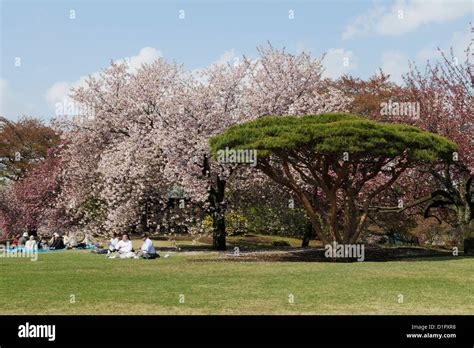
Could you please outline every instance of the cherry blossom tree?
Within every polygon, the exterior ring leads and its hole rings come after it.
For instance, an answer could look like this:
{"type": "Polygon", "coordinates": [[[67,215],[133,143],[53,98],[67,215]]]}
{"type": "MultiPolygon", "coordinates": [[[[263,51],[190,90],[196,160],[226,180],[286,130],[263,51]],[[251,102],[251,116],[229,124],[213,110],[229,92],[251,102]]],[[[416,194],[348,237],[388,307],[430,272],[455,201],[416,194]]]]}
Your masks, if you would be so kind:
{"type": "Polygon", "coordinates": [[[162,205],[167,180],[161,175],[163,161],[162,150],[162,140],[158,131],[162,127],[175,107],[173,94],[179,91],[181,68],[175,64],[169,64],[162,59],[157,59],[153,64],[145,65],[134,74],[130,73],[127,63],[110,65],[98,78],[90,77],[87,82],[87,87],[74,90],[72,96],[74,100],[91,112],[76,118],[74,123],[66,125],[69,130],[66,135],[70,143],[65,155],[66,159],[64,174],[66,183],[62,199],[70,214],[93,233],[100,234],[116,229],[123,229],[143,222],[143,208],[154,202],[162,205]]]}
{"type": "Polygon", "coordinates": [[[167,188],[177,186],[186,193],[186,203],[180,212],[184,215],[193,212],[198,215],[186,217],[190,225],[206,214],[212,216],[214,249],[225,250],[225,212],[227,203],[225,199],[226,183],[237,168],[236,164],[220,163],[212,159],[208,147],[208,139],[234,124],[276,113],[299,115],[309,113],[343,110],[350,100],[336,89],[328,86],[321,79],[322,63],[305,52],[296,56],[269,45],[258,49],[259,55],[256,59],[243,58],[233,64],[215,64],[197,74],[160,59],[131,73],[126,64],[112,64],[98,77],[90,77],[86,87],[75,90],[72,95],[75,101],[91,110],[90,114],[79,116],[66,133],[69,144],[65,154],[65,185],[62,196],[63,202],[74,219],[85,223],[97,233],[115,228],[126,228],[134,220],[145,219],[143,209],[153,215],[151,226],[159,227],[160,213],[168,207],[167,188]]]}
{"type": "Polygon", "coordinates": [[[461,57],[455,57],[452,51],[448,54],[440,51],[441,61],[435,64],[428,62],[423,71],[411,63],[409,72],[404,78],[405,82],[404,86],[397,86],[389,82],[386,75],[382,72],[366,81],[345,75],[334,84],[346,94],[355,98],[349,107],[352,112],[359,113],[373,119],[399,123],[408,123],[449,138],[459,146],[459,150],[452,154],[454,162],[435,166],[424,166],[409,169],[400,177],[399,182],[378,199],[374,213],[378,219],[400,219],[400,214],[407,214],[416,210],[425,217],[448,221],[456,228],[456,235],[467,237],[473,233],[473,202],[474,198],[472,182],[473,168],[473,135],[474,112],[472,100],[473,96],[473,81],[471,56],[472,42],[466,49],[465,61],[461,61],[461,57]],[[382,114],[382,105],[392,101],[396,103],[418,104],[420,112],[415,114],[382,114]]]}
{"type": "Polygon", "coordinates": [[[47,151],[45,159],[38,164],[22,179],[13,183],[6,191],[2,192],[0,199],[0,228],[7,235],[27,231],[35,232],[42,227],[52,230],[56,230],[67,226],[68,222],[63,211],[56,202],[61,190],[61,180],[60,176],[61,166],[61,148],[54,148],[47,151]]]}
{"type": "Polygon", "coordinates": [[[454,55],[452,50],[448,55],[441,51],[442,62],[434,64],[428,63],[424,72],[412,64],[410,72],[405,76],[406,88],[403,89],[401,97],[416,102],[420,104],[420,117],[395,119],[400,122],[411,123],[423,129],[442,135],[455,142],[459,148],[452,156],[454,161],[433,167],[421,167],[411,177],[412,183],[409,187],[423,186],[429,191],[426,195],[420,196],[410,204],[406,205],[405,209],[411,206],[423,204],[425,217],[435,217],[441,222],[436,211],[440,209],[446,209],[454,212],[454,226],[466,239],[474,237],[474,187],[473,183],[474,169],[474,155],[473,149],[474,130],[473,75],[471,58],[472,42],[466,49],[466,57],[464,61],[454,55]],[[420,185],[423,181],[426,185],[420,185]]]}
{"type": "Polygon", "coordinates": [[[234,170],[233,166],[211,160],[208,148],[208,139],[227,127],[245,118],[244,80],[247,76],[248,67],[246,63],[234,65],[215,65],[203,71],[200,76],[188,76],[186,87],[183,95],[176,99],[178,109],[171,121],[163,129],[165,142],[163,146],[167,160],[165,175],[169,178],[175,178],[176,182],[185,190],[193,203],[200,204],[205,212],[212,217],[213,231],[213,247],[217,250],[225,250],[225,211],[226,207],[225,196],[226,182],[234,170]]]}
{"type": "Polygon", "coordinates": [[[213,249],[225,250],[225,212],[227,204],[225,196],[226,184],[236,167],[225,163],[219,163],[212,158],[208,148],[208,140],[231,125],[273,114],[289,114],[296,115],[344,110],[350,100],[335,88],[327,87],[321,79],[322,67],[320,59],[315,59],[305,52],[295,56],[283,50],[278,50],[269,43],[267,47],[258,47],[259,56],[255,59],[245,57],[231,65],[215,65],[205,70],[203,76],[188,85],[187,97],[182,97],[181,112],[177,115],[178,127],[169,127],[165,138],[169,140],[165,147],[168,157],[174,157],[168,163],[171,170],[167,171],[168,175],[178,177],[185,190],[191,193],[195,200],[203,202],[213,220],[213,249]]]}

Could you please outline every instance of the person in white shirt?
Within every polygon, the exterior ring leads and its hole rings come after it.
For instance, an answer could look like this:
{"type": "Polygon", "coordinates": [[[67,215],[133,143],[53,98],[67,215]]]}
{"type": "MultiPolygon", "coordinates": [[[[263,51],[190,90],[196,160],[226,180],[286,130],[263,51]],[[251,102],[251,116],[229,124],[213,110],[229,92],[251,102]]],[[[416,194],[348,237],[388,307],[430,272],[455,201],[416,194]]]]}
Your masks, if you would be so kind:
{"type": "Polygon", "coordinates": [[[119,238],[117,233],[114,232],[112,238],[110,240],[109,244],[109,248],[110,252],[114,252],[116,250],[116,246],[119,242],[119,238]]]}
{"type": "Polygon", "coordinates": [[[18,242],[18,246],[19,248],[24,247],[25,247],[26,242],[28,241],[28,236],[29,238],[28,232],[24,232],[20,238],[18,242]]]}
{"type": "Polygon", "coordinates": [[[71,249],[78,246],[78,244],[75,238],[74,237],[72,232],[70,232],[66,234],[63,239],[65,246],[67,249],[71,249]]]}
{"type": "MultiPolygon", "coordinates": [[[[115,249],[117,253],[117,255],[121,258],[134,258],[135,254],[133,252],[133,245],[127,233],[123,234],[122,239],[115,245],[115,249]]],[[[115,254],[114,256],[111,256],[111,258],[115,258],[115,254]]]]}
{"type": "Polygon", "coordinates": [[[137,256],[146,259],[153,259],[157,257],[159,257],[153,244],[153,243],[146,233],[142,235],[143,243],[141,246],[140,250],[137,254],[137,256]]]}
{"type": "Polygon", "coordinates": [[[34,235],[30,236],[28,241],[25,244],[25,249],[28,250],[38,250],[37,243],[34,236],[32,236],[34,235]]]}

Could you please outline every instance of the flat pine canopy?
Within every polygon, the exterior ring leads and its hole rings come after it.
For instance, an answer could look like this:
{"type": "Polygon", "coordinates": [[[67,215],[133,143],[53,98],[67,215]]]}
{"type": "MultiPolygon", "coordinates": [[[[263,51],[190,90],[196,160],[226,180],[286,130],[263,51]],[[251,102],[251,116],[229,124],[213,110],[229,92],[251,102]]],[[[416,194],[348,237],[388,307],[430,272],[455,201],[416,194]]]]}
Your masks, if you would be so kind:
{"type": "Polygon", "coordinates": [[[372,121],[360,116],[343,113],[327,113],[317,115],[293,116],[269,116],[233,126],[221,134],[211,138],[210,143],[211,150],[215,156],[218,150],[228,148],[238,150],[242,149],[257,150],[258,157],[263,157],[275,152],[292,150],[301,151],[307,150],[326,155],[340,155],[345,152],[354,155],[364,155],[392,157],[403,154],[412,160],[421,160],[434,161],[441,158],[449,160],[457,148],[456,144],[441,136],[425,131],[413,126],[372,121]]]}

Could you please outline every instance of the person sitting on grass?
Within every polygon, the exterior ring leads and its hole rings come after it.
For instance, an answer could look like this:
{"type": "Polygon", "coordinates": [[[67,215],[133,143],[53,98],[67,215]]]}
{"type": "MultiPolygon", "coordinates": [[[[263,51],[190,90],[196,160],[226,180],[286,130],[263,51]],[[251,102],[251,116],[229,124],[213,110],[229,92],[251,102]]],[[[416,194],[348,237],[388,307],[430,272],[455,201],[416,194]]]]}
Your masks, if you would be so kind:
{"type": "Polygon", "coordinates": [[[146,259],[154,259],[158,257],[159,257],[153,244],[153,243],[146,233],[142,236],[143,240],[143,244],[142,244],[140,249],[137,253],[137,257],[140,257],[146,259]]]}
{"type": "Polygon", "coordinates": [[[80,244],[79,246],[82,247],[82,244],[84,248],[96,248],[98,249],[103,248],[102,243],[95,237],[88,233],[86,233],[84,238],[80,244]]]}
{"type": "Polygon", "coordinates": [[[115,247],[116,251],[113,255],[111,254],[110,258],[114,258],[117,256],[121,258],[133,258],[136,256],[133,252],[133,246],[128,234],[127,233],[123,234],[122,239],[117,243],[115,247]]]}
{"type": "Polygon", "coordinates": [[[19,235],[15,235],[11,243],[11,247],[14,248],[18,246],[20,237],[22,236],[18,234],[19,235]]]}
{"type": "Polygon", "coordinates": [[[42,249],[49,249],[49,246],[48,242],[45,237],[41,237],[40,243],[39,244],[39,248],[42,249]]]}
{"type": "Polygon", "coordinates": [[[114,232],[112,238],[110,239],[109,246],[109,251],[112,252],[116,251],[116,246],[119,242],[119,238],[117,233],[114,232]]]}
{"type": "Polygon", "coordinates": [[[24,247],[28,239],[28,237],[29,237],[27,232],[24,232],[22,236],[22,237],[19,238],[18,243],[18,248],[20,248],[24,247]]]}
{"type": "Polygon", "coordinates": [[[59,234],[55,232],[53,235],[53,238],[50,247],[50,249],[56,250],[63,249],[65,248],[63,240],[59,234]]]}
{"type": "Polygon", "coordinates": [[[34,235],[30,236],[28,241],[25,244],[25,249],[28,250],[36,250],[38,249],[37,242],[35,239],[34,235]]]}
{"type": "Polygon", "coordinates": [[[78,244],[76,240],[72,234],[72,232],[68,232],[64,237],[64,244],[66,248],[67,249],[71,249],[78,246],[78,244]]]}
{"type": "Polygon", "coordinates": [[[97,254],[110,254],[115,252],[116,250],[116,246],[119,242],[120,241],[117,233],[115,231],[112,235],[112,237],[109,242],[107,250],[101,247],[103,246],[99,245],[95,245],[92,251],[90,252],[97,254]]]}

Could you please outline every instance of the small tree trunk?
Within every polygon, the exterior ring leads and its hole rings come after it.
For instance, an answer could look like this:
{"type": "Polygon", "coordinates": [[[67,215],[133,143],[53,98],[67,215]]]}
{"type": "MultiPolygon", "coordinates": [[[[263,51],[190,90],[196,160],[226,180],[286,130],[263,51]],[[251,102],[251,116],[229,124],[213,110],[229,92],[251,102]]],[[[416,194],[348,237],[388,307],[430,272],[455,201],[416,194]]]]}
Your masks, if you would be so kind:
{"type": "Polygon", "coordinates": [[[140,221],[136,229],[136,233],[137,232],[140,234],[147,233],[148,231],[147,216],[146,211],[144,214],[143,212],[140,218],[140,221]]]}
{"type": "Polygon", "coordinates": [[[226,250],[226,239],[225,222],[225,218],[224,213],[220,214],[216,213],[213,217],[213,249],[216,250],[226,250]]]}
{"type": "Polygon", "coordinates": [[[304,248],[309,247],[309,243],[313,233],[313,228],[311,223],[308,223],[304,232],[302,242],[302,248],[304,248]]]}
{"type": "Polygon", "coordinates": [[[462,234],[464,238],[464,254],[470,254],[474,255],[474,221],[470,221],[470,223],[468,224],[463,224],[459,227],[461,227],[462,234]]]}
{"type": "Polygon", "coordinates": [[[474,238],[470,237],[472,238],[468,238],[464,239],[464,254],[467,255],[474,255],[474,238]]]}
{"type": "Polygon", "coordinates": [[[225,213],[226,209],[224,200],[225,188],[226,181],[219,178],[217,178],[216,183],[216,187],[212,189],[211,194],[212,217],[213,223],[213,249],[223,251],[221,250],[226,250],[226,241],[225,218],[225,213]]]}

